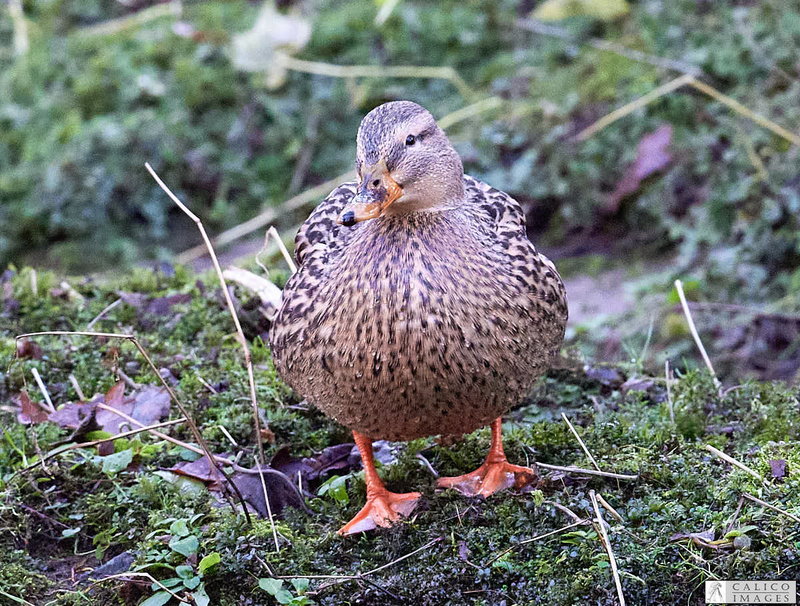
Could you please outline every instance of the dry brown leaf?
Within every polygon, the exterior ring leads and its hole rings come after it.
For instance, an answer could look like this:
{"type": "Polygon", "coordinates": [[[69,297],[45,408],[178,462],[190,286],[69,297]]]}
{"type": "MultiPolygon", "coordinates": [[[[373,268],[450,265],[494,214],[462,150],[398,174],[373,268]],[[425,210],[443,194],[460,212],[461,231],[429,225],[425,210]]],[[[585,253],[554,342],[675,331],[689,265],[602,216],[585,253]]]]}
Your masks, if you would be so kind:
{"type": "Polygon", "coordinates": [[[671,141],[672,133],[672,125],[663,125],[655,131],[643,137],[638,146],[636,159],[626,172],[608,199],[603,211],[611,215],[618,210],[622,200],[639,189],[643,180],[667,167],[673,157],[668,150],[671,141]]]}
{"type": "Polygon", "coordinates": [[[30,399],[26,391],[22,390],[17,397],[12,400],[16,403],[19,408],[17,414],[17,418],[19,422],[26,425],[42,423],[48,419],[48,413],[30,399]]]}

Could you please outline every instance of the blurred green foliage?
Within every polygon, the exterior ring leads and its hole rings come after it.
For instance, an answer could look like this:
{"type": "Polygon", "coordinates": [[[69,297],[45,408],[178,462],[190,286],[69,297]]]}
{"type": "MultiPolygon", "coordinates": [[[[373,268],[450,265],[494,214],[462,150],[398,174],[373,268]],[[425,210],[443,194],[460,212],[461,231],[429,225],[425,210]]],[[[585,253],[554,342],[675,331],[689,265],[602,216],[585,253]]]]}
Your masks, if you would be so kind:
{"type": "MultiPolygon", "coordinates": [[[[146,174],[142,165],[147,160],[205,222],[210,233],[226,228],[286,199],[294,177],[296,190],[333,178],[353,165],[355,132],[361,116],[377,103],[396,98],[416,99],[439,117],[469,104],[448,81],[408,79],[342,79],[291,72],[281,89],[268,90],[263,75],[238,72],[230,62],[230,37],[252,27],[261,6],[245,2],[188,2],[180,17],[167,16],[112,35],[93,35],[87,27],[131,14],[135,9],[110,0],[29,0],[24,3],[32,49],[23,59],[12,56],[12,22],[0,19],[0,197],[0,263],[34,261],[73,270],[98,269],[194,245],[197,234],[146,174]],[[313,146],[309,168],[294,176],[301,153],[313,146]],[[312,142],[305,137],[311,115],[323,116],[312,142]]],[[[449,131],[470,172],[515,195],[528,208],[532,234],[545,245],[570,255],[594,254],[648,257],[677,251],[676,272],[702,280],[704,292],[722,298],[770,299],[800,293],[800,177],[797,148],[702,94],[682,89],[613,124],[583,143],[572,138],[592,121],[677,75],[625,56],[523,30],[515,24],[537,4],[509,0],[424,2],[401,1],[383,25],[374,24],[379,5],[347,0],[323,0],[307,14],[313,33],[300,58],[339,64],[452,65],[482,97],[499,94],[506,102],[500,109],[470,118],[449,131]],[[641,138],[666,122],[673,126],[672,163],[666,171],[649,179],[613,213],[601,212],[611,191],[633,161],[641,138]]],[[[558,23],[579,41],[593,35],[659,57],[691,63],[705,72],[704,79],[726,94],[795,132],[800,131],[800,9],[775,0],[753,4],[645,0],[632,4],[630,14],[609,23],[578,16],[558,23]]],[[[298,223],[306,210],[280,219],[284,228],[298,223]]]]}

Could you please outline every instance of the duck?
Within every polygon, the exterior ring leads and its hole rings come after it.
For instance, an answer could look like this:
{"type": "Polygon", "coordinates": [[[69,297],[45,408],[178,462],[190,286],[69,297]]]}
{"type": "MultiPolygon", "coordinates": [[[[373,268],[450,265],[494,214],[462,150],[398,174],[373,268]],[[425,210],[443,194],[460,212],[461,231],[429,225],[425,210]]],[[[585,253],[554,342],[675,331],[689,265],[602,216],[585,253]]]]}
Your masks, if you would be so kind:
{"type": "Polygon", "coordinates": [[[356,139],[356,179],[338,186],[318,205],[298,231],[294,244],[298,269],[287,282],[268,339],[278,375],[310,403],[352,431],[365,471],[366,503],[359,513],[338,531],[344,536],[390,525],[411,514],[420,499],[420,492],[396,493],[387,490],[375,466],[372,443],[376,440],[407,441],[429,436],[467,434],[490,424],[492,441],[485,462],[476,470],[458,477],[438,478],[439,489],[455,489],[466,495],[487,497],[501,490],[537,484],[536,468],[510,464],[503,451],[502,415],[521,402],[559,353],[569,313],[564,285],[553,263],[528,240],[523,209],[513,197],[465,174],[461,158],[430,112],[413,101],[393,101],[375,107],[361,120],[356,139]]]}

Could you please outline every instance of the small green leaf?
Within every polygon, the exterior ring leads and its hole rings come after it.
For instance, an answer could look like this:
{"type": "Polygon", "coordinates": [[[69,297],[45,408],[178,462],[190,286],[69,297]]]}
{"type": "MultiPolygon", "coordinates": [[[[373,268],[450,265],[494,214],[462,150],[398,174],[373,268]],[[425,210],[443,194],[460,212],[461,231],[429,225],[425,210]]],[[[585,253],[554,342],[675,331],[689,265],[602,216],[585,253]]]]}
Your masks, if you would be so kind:
{"type": "Polygon", "coordinates": [[[171,541],[169,545],[172,550],[188,558],[192,555],[196,553],[199,545],[198,539],[193,534],[187,537],[176,541],[171,541]]]}
{"type": "Polygon", "coordinates": [[[182,579],[188,579],[194,577],[194,571],[192,567],[187,565],[183,565],[176,567],[176,572],[178,576],[182,579]]]}
{"type": "Polygon", "coordinates": [[[190,532],[185,520],[181,519],[173,522],[170,526],[169,531],[173,536],[182,537],[187,536],[190,532]]]}
{"type": "Polygon", "coordinates": [[[140,604],[139,606],[162,606],[168,602],[172,598],[171,594],[165,591],[159,591],[140,604]]]}
{"type": "Polygon", "coordinates": [[[196,591],[192,592],[192,596],[197,606],[209,606],[210,602],[210,599],[205,590],[204,584],[201,584],[196,591]]]}
{"type": "Polygon", "coordinates": [[[75,535],[81,531],[81,527],[78,527],[74,528],[67,528],[63,530],[62,531],[62,537],[67,538],[71,537],[75,535]]]}
{"type": "Polygon", "coordinates": [[[204,557],[198,564],[198,570],[201,575],[205,574],[205,572],[220,563],[221,557],[218,552],[212,552],[204,557]]]}
{"type": "Polygon", "coordinates": [[[160,590],[162,586],[164,587],[171,588],[179,585],[183,580],[177,577],[170,578],[161,580],[157,583],[152,583],[150,588],[154,591],[160,590]]]}
{"type": "Polygon", "coordinates": [[[274,595],[281,590],[283,585],[283,581],[281,580],[269,578],[260,578],[258,582],[259,587],[270,594],[274,595]]]}
{"type": "Polygon", "coordinates": [[[297,578],[295,579],[291,579],[290,581],[298,593],[301,594],[305,593],[309,585],[309,579],[303,578],[297,578]]]}
{"type": "Polygon", "coordinates": [[[124,470],[129,466],[133,458],[133,454],[132,450],[128,449],[104,457],[100,457],[102,464],[103,472],[112,475],[124,470]]]}
{"type": "Polygon", "coordinates": [[[201,577],[197,576],[192,577],[184,580],[183,585],[188,589],[192,590],[196,588],[200,585],[201,581],[201,577]]]}

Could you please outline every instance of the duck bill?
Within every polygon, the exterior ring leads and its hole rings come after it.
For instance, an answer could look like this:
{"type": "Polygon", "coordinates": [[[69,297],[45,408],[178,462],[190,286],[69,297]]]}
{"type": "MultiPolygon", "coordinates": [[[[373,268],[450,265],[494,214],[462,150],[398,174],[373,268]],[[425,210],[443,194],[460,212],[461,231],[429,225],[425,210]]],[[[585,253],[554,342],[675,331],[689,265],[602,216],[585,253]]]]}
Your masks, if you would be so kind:
{"type": "Polygon", "coordinates": [[[340,225],[351,226],[356,223],[376,218],[382,215],[390,205],[402,196],[403,190],[392,178],[386,169],[383,162],[372,170],[365,171],[357,194],[341,213],[338,219],[340,225]]]}

